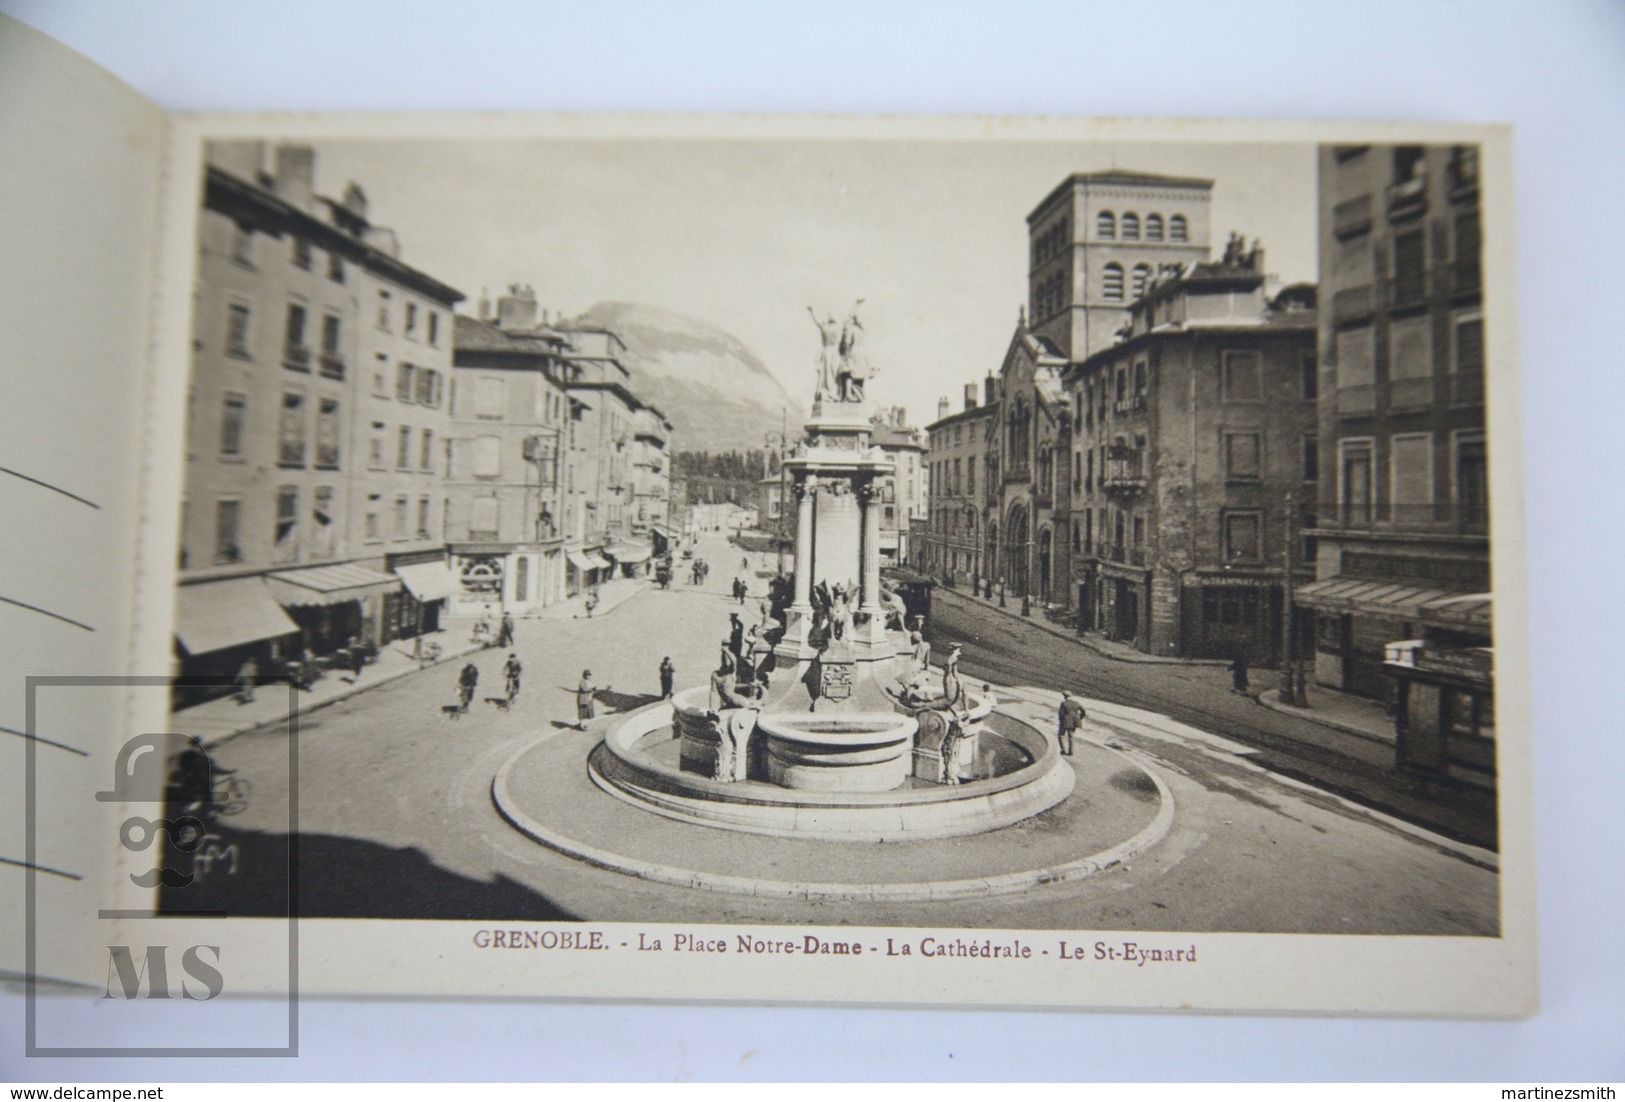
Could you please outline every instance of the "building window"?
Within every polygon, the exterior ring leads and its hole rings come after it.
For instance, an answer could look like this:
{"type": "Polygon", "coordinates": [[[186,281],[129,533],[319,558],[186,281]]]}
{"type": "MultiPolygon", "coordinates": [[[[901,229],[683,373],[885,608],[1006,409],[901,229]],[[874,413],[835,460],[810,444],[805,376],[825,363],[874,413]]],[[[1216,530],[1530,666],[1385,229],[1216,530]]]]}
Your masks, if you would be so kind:
{"type": "Polygon", "coordinates": [[[413,338],[417,336],[418,316],[418,308],[415,303],[406,302],[405,309],[404,332],[406,336],[413,338]]]}
{"type": "Polygon", "coordinates": [[[1395,409],[1423,409],[1433,405],[1433,359],[1431,319],[1425,316],[1391,320],[1389,331],[1389,407],[1395,409]]]}
{"type": "Polygon", "coordinates": [[[214,560],[216,564],[238,563],[242,560],[239,536],[241,512],[241,502],[237,499],[222,499],[217,501],[216,516],[216,535],[214,560]]]}
{"type": "Polygon", "coordinates": [[[399,426],[398,433],[397,460],[396,467],[400,470],[409,470],[411,466],[411,459],[412,429],[408,426],[399,426]]]}
{"type": "Polygon", "coordinates": [[[1342,511],[1343,524],[1361,525],[1371,521],[1374,496],[1372,443],[1369,439],[1361,440],[1346,439],[1338,442],[1339,459],[1338,478],[1338,502],[1342,511]]]}
{"type": "Polygon", "coordinates": [[[1257,351],[1227,351],[1222,354],[1222,398],[1228,402],[1256,402],[1262,399],[1261,380],[1261,357],[1257,351]]]}
{"type": "Polygon", "coordinates": [[[1103,269],[1103,300],[1107,302],[1121,303],[1124,298],[1124,272],[1122,266],[1116,263],[1108,263],[1103,269]]]}
{"type": "Polygon", "coordinates": [[[364,538],[371,543],[381,540],[381,512],[382,494],[368,494],[364,525],[364,538]]]}
{"type": "Polygon", "coordinates": [[[475,415],[476,419],[502,420],[506,403],[506,394],[505,381],[500,378],[486,376],[478,379],[476,388],[475,415]]]}
{"type": "Polygon", "coordinates": [[[1134,405],[1139,408],[1144,406],[1148,390],[1147,371],[1147,365],[1143,360],[1134,365],[1133,372],[1133,393],[1134,405]]]}
{"type": "Polygon", "coordinates": [[[375,420],[371,425],[371,432],[369,440],[369,468],[376,470],[385,469],[385,444],[386,424],[375,420]]]}
{"type": "Polygon", "coordinates": [[[251,311],[247,304],[236,302],[228,303],[226,342],[226,351],[228,356],[241,359],[250,359],[250,333],[251,311]]]}
{"type": "Polygon", "coordinates": [[[474,452],[473,475],[477,478],[498,478],[501,473],[501,459],[500,438],[496,436],[482,436],[473,440],[474,452]]]}
{"type": "Polygon", "coordinates": [[[426,428],[422,430],[421,438],[420,469],[425,472],[431,471],[433,462],[433,448],[434,434],[432,430],[426,428]]]}
{"type": "Polygon", "coordinates": [[[1454,322],[1454,351],[1452,383],[1452,400],[1459,404],[1474,404],[1482,402],[1484,394],[1484,339],[1482,318],[1476,314],[1458,315],[1454,322]]]}
{"type": "Polygon", "coordinates": [[[397,381],[396,396],[399,401],[410,402],[414,399],[415,387],[415,369],[413,365],[408,363],[402,363],[397,366],[397,381]]]}
{"type": "Polygon", "coordinates": [[[1132,272],[1132,298],[1137,300],[1144,295],[1149,285],[1152,270],[1149,265],[1141,263],[1135,266],[1132,272]]]}
{"type": "Polygon", "coordinates": [[[1224,554],[1226,563],[1255,562],[1261,560],[1260,541],[1260,519],[1257,513],[1227,513],[1224,518],[1224,554]]]}
{"type": "Polygon", "coordinates": [[[1301,375],[1302,397],[1307,400],[1317,400],[1319,395],[1318,384],[1318,366],[1315,354],[1311,352],[1305,352],[1300,360],[1301,375]]]}
{"type": "Polygon", "coordinates": [[[323,397],[319,403],[316,443],[316,467],[323,469],[337,470],[340,464],[340,442],[341,430],[338,399],[323,397]]]}
{"type": "Polygon", "coordinates": [[[274,557],[277,562],[288,562],[297,560],[298,496],[298,488],[289,484],[279,488],[277,495],[274,544],[274,557]]]}
{"type": "Polygon", "coordinates": [[[1319,451],[1318,436],[1314,434],[1305,434],[1302,439],[1302,480],[1306,482],[1317,482],[1319,477],[1319,451]]]}
{"type": "Polygon", "coordinates": [[[1121,239],[1125,241],[1137,241],[1140,237],[1140,226],[1138,216],[1134,213],[1130,212],[1122,215],[1120,225],[1121,239]]]}
{"type": "Polygon", "coordinates": [[[421,539],[430,538],[430,514],[431,508],[429,496],[423,496],[418,499],[417,510],[417,523],[416,538],[421,539]]]}
{"type": "Polygon", "coordinates": [[[1261,473],[1260,436],[1256,433],[1225,433],[1225,467],[1227,479],[1252,481],[1258,479],[1261,473]]]}
{"type": "Polygon", "coordinates": [[[1420,303],[1426,295],[1425,271],[1426,259],[1425,237],[1422,231],[1418,230],[1398,235],[1394,238],[1392,302],[1395,307],[1420,303]]]}
{"type": "Polygon", "coordinates": [[[419,404],[430,407],[438,406],[437,395],[440,379],[439,372],[426,368],[418,368],[417,375],[415,393],[416,400],[419,404]]]}
{"type": "Polygon", "coordinates": [[[283,356],[285,366],[292,370],[308,371],[310,364],[310,351],[306,342],[306,334],[308,315],[304,304],[290,303],[287,311],[285,327],[285,340],[283,356]]]}
{"type": "Polygon", "coordinates": [[[376,325],[378,329],[388,331],[391,323],[390,313],[391,295],[388,290],[380,289],[378,293],[378,300],[376,318],[376,325]]]}
{"type": "Polygon", "coordinates": [[[409,500],[406,495],[398,495],[394,501],[393,516],[393,530],[394,538],[398,540],[404,539],[408,537],[409,500]]]}
{"type": "Polygon", "coordinates": [[[1169,241],[1176,243],[1184,243],[1188,241],[1187,221],[1183,215],[1175,214],[1169,218],[1169,241]]]}
{"type": "Polygon", "coordinates": [[[254,270],[253,251],[253,233],[250,228],[234,223],[234,233],[232,245],[232,259],[235,264],[249,270],[254,270]]]}
{"type": "Polygon", "coordinates": [[[322,323],[321,348],[321,374],[327,377],[342,380],[345,376],[346,367],[342,352],[342,318],[338,315],[329,313],[324,315],[322,323]]]}
{"type": "Polygon", "coordinates": [[[1390,490],[1391,520],[1402,525],[1426,524],[1434,519],[1433,439],[1430,433],[1395,435],[1390,442],[1390,490]]]}
{"type": "Polygon", "coordinates": [[[306,430],[305,399],[302,393],[290,391],[283,394],[279,435],[279,465],[283,467],[304,467],[306,462],[306,430]]]}
{"type": "Polygon", "coordinates": [[[430,310],[427,316],[427,340],[430,345],[438,345],[439,341],[439,328],[440,318],[437,312],[430,310]]]}
{"type": "Polygon", "coordinates": [[[1103,240],[1114,240],[1116,236],[1116,222],[1113,213],[1109,211],[1102,211],[1097,216],[1096,222],[1097,228],[1097,237],[1103,240]]]}
{"type": "Polygon", "coordinates": [[[327,277],[332,282],[343,284],[346,280],[345,264],[343,258],[335,252],[329,252],[328,256],[327,277]]]}
{"type": "Polygon", "coordinates": [[[975,492],[975,473],[976,465],[974,455],[967,462],[965,467],[966,481],[965,493],[972,496],[975,492]]]}
{"type": "Polygon", "coordinates": [[[294,266],[304,270],[310,270],[313,265],[313,250],[309,240],[301,237],[293,238],[292,255],[294,266]]]}
{"type": "Polygon", "coordinates": [[[1456,506],[1464,525],[1481,529],[1488,524],[1489,499],[1486,445],[1483,436],[1475,434],[1461,434],[1454,440],[1454,491],[1456,506]]]}
{"type": "Polygon", "coordinates": [[[334,554],[336,526],[333,508],[334,488],[330,486],[320,486],[315,489],[312,513],[312,556],[318,558],[329,558],[334,554]]]}
{"type": "Polygon", "coordinates": [[[1162,218],[1159,214],[1151,214],[1146,217],[1145,224],[1145,239],[1150,242],[1161,242],[1164,237],[1164,226],[1162,218]]]}
{"type": "Polygon", "coordinates": [[[222,414],[219,443],[219,455],[223,458],[241,457],[243,433],[246,417],[247,397],[239,393],[228,393],[223,397],[222,414]]]}

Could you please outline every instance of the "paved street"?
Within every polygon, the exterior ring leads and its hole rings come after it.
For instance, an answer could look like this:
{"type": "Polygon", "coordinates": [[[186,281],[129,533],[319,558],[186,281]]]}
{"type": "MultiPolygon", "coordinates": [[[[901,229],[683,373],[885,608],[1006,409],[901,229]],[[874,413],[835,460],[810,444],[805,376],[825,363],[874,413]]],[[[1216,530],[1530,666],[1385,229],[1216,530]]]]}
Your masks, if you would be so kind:
{"type": "MultiPolygon", "coordinates": [[[[1270,756],[1131,708],[1102,704],[1091,708],[1091,736],[1140,754],[1174,791],[1176,825],[1164,841],[1127,867],[1075,883],[1048,885],[1012,896],[920,904],[819,903],[754,898],[657,885],[592,868],[541,847],[512,829],[491,806],[490,782],[499,765],[538,736],[576,740],[572,689],[584,666],[606,687],[603,710],[633,708],[655,698],[659,659],[672,654],[681,686],[703,682],[735,604],[726,596],[742,557],[717,536],[698,550],[713,565],[708,588],[647,589],[600,618],[521,621],[515,649],[526,664],[525,688],[507,713],[482,699],[500,691],[502,652],[482,652],[480,696],[470,716],[454,721],[441,712],[455,697],[457,662],[400,678],[301,718],[299,738],[300,912],[308,916],[442,917],[949,925],[1052,928],[1490,934],[1498,929],[1498,890],[1493,855],[1425,836],[1258,767],[1270,756]]],[[[1004,683],[1076,686],[1108,701],[1130,695],[1142,679],[1186,723],[1224,671],[1137,667],[1072,653],[1034,628],[1008,619],[958,621],[942,601],[932,630],[966,640],[970,671],[1004,683]],[[1021,649],[1004,658],[988,650],[991,643],[1021,649]]],[[[279,881],[287,737],[268,728],[222,742],[215,756],[254,784],[253,807],[220,825],[241,853],[235,876],[216,863],[199,884],[176,895],[176,906],[266,912],[284,902],[279,881]]],[[[1225,707],[1205,729],[1292,723],[1220,688],[1225,707]]],[[[730,832],[694,827],[675,863],[738,844],[730,832]]],[[[1030,722],[1048,727],[1055,697],[1046,690],[1023,691],[1011,707],[1030,722]]],[[[1012,868],[1023,867],[1023,831],[1009,829],[1012,868]]],[[[942,842],[945,873],[952,874],[954,842],[942,842]]],[[[752,571],[770,572],[771,557],[753,555],[752,571]]]]}
{"type": "MultiPolygon", "coordinates": [[[[1436,790],[1394,771],[1393,745],[1316,723],[1311,709],[1303,718],[1266,709],[1249,697],[1231,692],[1229,670],[1219,665],[1154,664],[1113,660],[1085,647],[1059,640],[1033,623],[938,588],[934,594],[933,615],[926,632],[938,654],[951,640],[964,643],[962,666],[969,675],[1004,684],[1037,684],[1070,689],[1094,698],[1146,708],[1259,749],[1255,760],[1276,772],[1306,780],[1450,837],[1492,849],[1497,845],[1494,796],[1475,790],[1436,790]]],[[[1273,686],[1274,670],[1255,670],[1251,678],[1254,691],[1273,686]]]]}

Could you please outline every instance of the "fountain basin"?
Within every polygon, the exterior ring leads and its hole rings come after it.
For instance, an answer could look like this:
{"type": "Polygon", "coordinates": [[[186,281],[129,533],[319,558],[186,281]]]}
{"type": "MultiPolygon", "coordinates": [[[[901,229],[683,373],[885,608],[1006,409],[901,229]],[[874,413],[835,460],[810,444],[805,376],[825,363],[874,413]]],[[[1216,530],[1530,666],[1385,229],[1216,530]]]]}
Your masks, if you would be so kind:
{"type": "Polygon", "coordinates": [[[862,713],[834,715],[763,713],[757,720],[768,781],[787,789],[818,792],[885,792],[902,786],[910,774],[911,741],[918,725],[912,717],[895,713],[862,713]]]}
{"type": "MultiPolygon", "coordinates": [[[[688,720],[703,718],[704,690],[692,689],[628,715],[612,726],[588,759],[588,775],[600,789],[643,809],[676,820],[757,834],[841,841],[881,841],[948,837],[979,833],[1016,823],[1062,803],[1075,787],[1075,776],[1048,737],[1012,716],[993,712],[984,722],[986,745],[996,742],[1009,771],[956,785],[929,785],[862,791],[785,788],[768,780],[765,764],[759,779],[728,783],[687,769],[692,754],[688,720]]],[[[902,739],[898,760],[907,769],[912,728],[902,739]]],[[[793,735],[834,738],[838,733],[800,730],[793,735]]],[[[821,723],[845,716],[809,714],[803,718],[821,723]]],[[[886,720],[912,722],[909,716],[883,716],[886,720]]],[[[760,734],[752,742],[766,746],[767,738],[760,734]]],[[[799,741],[810,752],[813,742],[799,741]]]]}

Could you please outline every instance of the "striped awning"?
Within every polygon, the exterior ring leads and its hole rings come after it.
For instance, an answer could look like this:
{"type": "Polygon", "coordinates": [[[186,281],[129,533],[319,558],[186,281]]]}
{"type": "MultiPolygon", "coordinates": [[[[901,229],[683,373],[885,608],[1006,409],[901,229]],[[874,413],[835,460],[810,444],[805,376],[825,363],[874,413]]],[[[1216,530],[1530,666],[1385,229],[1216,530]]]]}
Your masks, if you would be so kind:
{"type": "Polygon", "coordinates": [[[566,552],[566,556],[571,564],[581,571],[590,571],[598,568],[585,552],[578,550],[570,550],[566,552]]]}
{"type": "Polygon", "coordinates": [[[457,590],[457,583],[449,568],[441,561],[396,566],[395,571],[416,600],[424,603],[451,597],[457,590]]]}
{"type": "Polygon", "coordinates": [[[174,634],[187,653],[194,656],[298,632],[299,627],[273,598],[264,581],[259,576],[190,584],[179,586],[174,634]]]}
{"type": "Polygon", "coordinates": [[[277,601],[286,606],[325,606],[366,599],[372,595],[398,591],[402,585],[402,578],[353,563],[347,563],[276,572],[266,575],[268,585],[277,601]]]}
{"type": "Polygon", "coordinates": [[[1296,602],[1324,611],[1367,614],[1450,627],[1461,627],[1489,631],[1492,625],[1492,595],[1488,593],[1470,593],[1384,580],[1335,576],[1299,587],[1293,592],[1296,602]]]}
{"type": "Polygon", "coordinates": [[[652,553],[650,548],[628,543],[613,545],[605,550],[619,563],[636,563],[645,561],[651,557],[652,553]]]}

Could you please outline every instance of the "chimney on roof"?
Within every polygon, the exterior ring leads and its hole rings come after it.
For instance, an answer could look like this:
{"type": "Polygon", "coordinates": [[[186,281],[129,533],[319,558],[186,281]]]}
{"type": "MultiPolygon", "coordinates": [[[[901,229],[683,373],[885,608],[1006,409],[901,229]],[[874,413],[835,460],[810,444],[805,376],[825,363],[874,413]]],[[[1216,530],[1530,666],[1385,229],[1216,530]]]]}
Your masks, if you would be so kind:
{"type": "Polygon", "coordinates": [[[520,330],[536,328],[538,310],[534,291],[529,285],[511,284],[506,295],[497,298],[497,326],[504,330],[520,330]]]}
{"type": "Polygon", "coordinates": [[[315,153],[313,147],[304,144],[280,144],[275,148],[272,192],[291,205],[308,213],[314,207],[314,196],[313,185],[315,153]]]}
{"type": "Polygon", "coordinates": [[[342,206],[358,219],[365,221],[367,217],[368,201],[365,193],[358,183],[352,181],[347,184],[342,197],[342,206]]]}
{"type": "Polygon", "coordinates": [[[937,419],[940,420],[947,418],[950,414],[950,400],[946,397],[940,397],[938,405],[937,419]]]}
{"type": "Polygon", "coordinates": [[[964,409],[968,411],[976,409],[978,404],[978,389],[977,384],[973,383],[964,385],[964,409]]]}
{"type": "Polygon", "coordinates": [[[907,427],[907,414],[906,407],[899,405],[892,407],[892,426],[897,429],[901,430],[907,427]]]}
{"type": "Polygon", "coordinates": [[[990,370],[984,381],[984,405],[989,406],[993,406],[997,401],[997,382],[990,370]]]}
{"type": "Polygon", "coordinates": [[[487,288],[482,287],[477,309],[478,311],[478,319],[483,322],[489,322],[492,317],[492,305],[487,288]]]}

